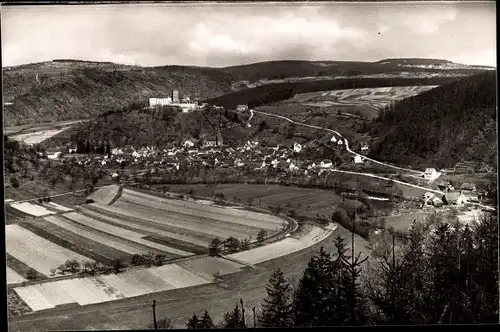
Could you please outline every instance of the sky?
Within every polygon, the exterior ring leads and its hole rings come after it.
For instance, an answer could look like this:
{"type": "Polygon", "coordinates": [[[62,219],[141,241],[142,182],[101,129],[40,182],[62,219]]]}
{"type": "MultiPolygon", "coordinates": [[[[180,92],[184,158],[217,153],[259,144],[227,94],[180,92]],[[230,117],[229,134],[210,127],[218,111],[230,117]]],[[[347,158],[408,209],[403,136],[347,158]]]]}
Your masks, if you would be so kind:
{"type": "Polygon", "coordinates": [[[130,65],[150,66],[169,65],[188,65],[220,67],[275,60],[317,60],[376,61],[386,58],[405,57],[438,58],[466,64],[496,66],[496,11],[494,2],[400,3],[275,3],[219,4],[211,3],[91,5],[24,6],[3,6],[1,14],[2,67],[67,58],[83,60],[106,61],[130,65]]]}

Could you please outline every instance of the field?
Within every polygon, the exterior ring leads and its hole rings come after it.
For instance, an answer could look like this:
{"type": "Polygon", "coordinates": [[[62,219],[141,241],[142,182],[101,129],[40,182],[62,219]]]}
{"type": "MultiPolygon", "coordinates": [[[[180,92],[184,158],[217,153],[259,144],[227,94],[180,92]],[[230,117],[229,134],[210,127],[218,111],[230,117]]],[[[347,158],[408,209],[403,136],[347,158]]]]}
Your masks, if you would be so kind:
{"type": "MultiPolygon", "coordinates": [[[[226,199],[232,201],[236,199],[246,204],[250,199],[253,205],[257,206],[268,207],[280,206],[283,209],[294,209],[299,215],[303,215],[308,218],[315,218],[319,215],[325,218],[329,218],[335,210],[338,205],[342,203],[342,197],[329,190],[295,187],[291,186],[269,185],[239,184],[224,184],[211,187],[203,184],[197,185],[169,185],[168,190],[187,194],[192,188],[195,195],[209,197],[214,193],[222,193],[226,199]]],[[[353,201],[346,199],[346,204],[360,204],[359,202],[353,201]]]]}
{"type": "Polygon", "coordinates": [[[24,203],[14,203],[10,204],[11,207],[24,213],[36,217],[49,215],[55,213],[55,211],[51,210],[39,205],[27,202],[22,202],[24,203]]]}
{"type": "Polygon", "coordinates": [[[72,304],[86,305],[111,301],[139,296],[147,294],[200,285],[214,282],[213,274],[218,273],[223,274],[239,272],[242,265],[219,258],[203,257],[176,264],[170,264],[159,267],[132,269],[119,274],[106,275],[94,277],[61,280],[40,284],[14,288],[18,296],[34,311],[38,311],[55,308],[56,306],[72,304]]]}
{"type": "Polygon", "coordinates": [[[312,227],[309,232],[300,238],[290,238],[261,247],[222,258],[216,257],[195,257],[181,262],[164,265],[160,267],[129,269],[119,274],[104,275],[100,276],[61,280],[39,284],[15,287],[14,292],[34,311],[41,311],[54,308],[62,305],[77,304],[81,306],[135,297],[148,294],[212,283],[216,282],[216,276],[223,276],[241,272],[245,266],[237,261],[241,261],[245,264],[257,264],[306,249],[326,239],[336,230],[335,226],[328,229],[312,227]]]}
{"type": "MultiPolygon", "coordinates": [[[[36,275],[38,279],[57,276],[50,271],[69,260],[74,259],[81,263],[85,261],[96,261],[110,267],[116,259],[129,265],[134,255],[154,253],[164,255],[167,262],[174,259],[207,253],[209,241],[217,237],[222,239],[232,236],[242,239],[251,237],[255,239],[260,230],[264,229],[271,235],[280,231],[287,222],[280,217],[238,209],[165,198],[121,188],[117,186],[111,186],[100,190],[92,197],[100,203],[91,203],[71,208],[57,203],[48,203],[41,205],[33,203],[23,203],[8,207],[19,216],[17,223],[6,226],[6,238],[10,284],[23,282],[30,273],[36,275]],[[32,218],[22,218],[31,214],[32,218]],[[49,206],[53,211],[44,208],[49,206]]],[[[227,266],[220,266],[222,272],[231,269],[227,266]]],[[[40,303],[42,307],[49,304],[40,303]]]]}
{"type": "Polygon", "coordinates": [[[27,279],[22,276],[8,266],[7,267],[7,284],[14,284],[21,283],[27,280],[27,279]]]}
{"type": "Polygon", "coordinates": [[[91,260],[67,249],[57,245],[17,225],[8,225],[5,227],[6,237],[6,249],[7,253],[44,275],[49,276],[51,268],[55,268],[68,260],[75,259],[80,262],[89,261],[91,260]]]}
{"type": "MultiPolygon", "coordinates": [[[[234,273],[222,276],[225,286],[214,283],[200,285],[195,287],[169,290],[167,292],[145,295],[135,298],[130,298],[113,302],[91,305],[82,310],[74,308],[60,308],[50,312],[12,318],[9,322],[9,330],[14,331],[54,330],[111,329],[144,329],[151,321],[151,305],[153,298],[157,303],[157,316],[159,320],[165,317],[172,318],[175,328],[185,328],[185,322],[194,313],[201,313],[207,308],[215,321],[222,319],[223,313],[233,309],[236,301],[242,297],[248,312],[246,317],[251,320],[251,307],[259,306],[266,295],[265,287],[275,268],[281,267],[287,278],[298,280],[312,255],[322,246],[328,252],[335,252],[334,240],[338,235],[345,240],[349,250],[351,243],[351,233],[339,225],[332,235],[326,239],[308,248],[295,253],[256,265],[256,269],[246,269],[239,273],[234,273]]],[[[362,252],[364,257],[369,251],[367,247],[368,243],[356,234],[354,238],[356,252],[362,252]]],[[[192,260],[188,259],[186,264],[192,260]]]]}
{"type": "Polygon", "coordinates": [[[292,238],[290,237],[280,241],[264,246],[234,254],[229,255],[226,257],[252,265],[257,264],[291,254],[291,253],[305,249],[326,238],[332,234],[335,229],[330,227],[332,229],[325,229],[315,226],[313,226],[311,230],[301,238],[292,238]]]}
{"type": "Polygon", "coordinates": [[[119,193],[120,187],[116,185],[109,185],[99,189],[87,197],[90,199],[94,201],[95,202],[103,204],[110,204],[115,198],[119,193]]]}
{"type": "Polygon", "coordinates": [[[296,95],[292,98],[286,101],[286,103],[298,103],[309,106],[316,107],[335,107],[347,111],[355,109],[361,110],[364,109],[371,110],[372,116],[376,116],[377,112],[392,102],[422,93],[438,86],[436,85],[429,85],[427,86],[409,86],[391,87],[369,88],[351,89],[328,91],[321,91],[296,95]]]}
{"type": "Polygon", "coordinates": [[[24,141],[26,144],[30,145],[34,144],[38,144],[49,138],[54,136],[66,130],[71,127],[67,126],[69,127],[64,127],[60,129],[45,130],[41,131],[27,133],[15,135],[11,136],[12,139],[20,141],[24,141]]]}

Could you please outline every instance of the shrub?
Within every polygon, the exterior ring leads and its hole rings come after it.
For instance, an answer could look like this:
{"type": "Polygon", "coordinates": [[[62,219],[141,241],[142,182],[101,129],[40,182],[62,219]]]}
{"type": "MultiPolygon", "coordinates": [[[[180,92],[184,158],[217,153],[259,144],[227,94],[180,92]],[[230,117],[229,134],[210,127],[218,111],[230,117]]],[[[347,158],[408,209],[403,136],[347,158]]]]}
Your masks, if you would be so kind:
{"type": "Polygon", "coordinates": [[[15,188],[18,188],[20,186],[19,181],[16,177],[11,177],[10,181],[12,186],[15,188]]]}

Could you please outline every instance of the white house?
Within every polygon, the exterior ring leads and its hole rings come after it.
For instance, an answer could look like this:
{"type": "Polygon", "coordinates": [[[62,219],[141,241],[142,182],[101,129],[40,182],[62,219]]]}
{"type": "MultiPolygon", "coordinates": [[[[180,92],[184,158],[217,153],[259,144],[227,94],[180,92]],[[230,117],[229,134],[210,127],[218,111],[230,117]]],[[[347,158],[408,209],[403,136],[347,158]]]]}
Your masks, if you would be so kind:
{"type": "Polygon", "coordinates": [[[237,105],[236,110],[239,112],[243,112],[248,110],[248,105],[237,105]]]}
{"type": "Polygon", "coordinates": [[[295,166],[292,162],[289,167],[290,172],[291,171],[295,171],[299,169],[299,167],[295,166]]]}
{"type": "Polygon", "coordinates": [[[301,144],[297,143],[294,143],[294,149],[293,147],[294,152],[299,153],[302,149],[302,148],[301,144]]]}
{"type": "Polygon", "coordinates": [[[432,179],[436,177],[437,175],[437,171],[433,168],[426,168],[425,172],[424,173],[424,178],[427,179],[432,179]]]}
{"type": "Polygon", "coordinates": [[[190,140],[186,140],[183,145],[185,149],[186,148],[190,148],[194,146],[194,143],[190,140]]]}
{"type": "Polygon", "coordinates": [[[343,142],[340,138],[337,142],[338,145],[342,145],[343,143],[343,142]]]}
{"type": "Polygon", "coordinates": [[[112,174],[112,178],[115,179],[119,177],[119,176],[116,172],[112,174]]]}
{"type": "Polygon", "coordinates": [[[448,204],[459,205],[463,205],[467,203],[467,197],[461,192],[449,192],[444,194],[444,196],[448,204]]]}
{"type": "Polygon", "coordinates": [[[333,166],[332,162],[328,160],[325,160],[320,163],[321,168],[331,168],[333,166]]]}
{"type": "Polygon", "coordinates": [[[363,159],[360,155],[356,155],[354,158],[354,163],[363,163],[363,159]]]}
{"type": "Polygon", "coordinates": [[[52,154],[48,154],[47,157],[49,159],[58,159],[61,155],[63,153],[59,152],[56,152],[52,154]]]}
{"type": "Polygon", "coordinates": [[[338,142],[337,141],[336,137],[334,136],[333,135],[330,141],[334,143],[338,142]]]}

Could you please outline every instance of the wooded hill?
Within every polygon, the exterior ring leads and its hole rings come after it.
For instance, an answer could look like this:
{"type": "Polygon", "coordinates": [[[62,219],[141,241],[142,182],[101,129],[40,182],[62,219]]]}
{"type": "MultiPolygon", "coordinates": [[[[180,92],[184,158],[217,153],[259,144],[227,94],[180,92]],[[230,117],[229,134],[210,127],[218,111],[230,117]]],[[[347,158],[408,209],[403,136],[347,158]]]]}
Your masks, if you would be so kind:
{"type": "Polygon", "coordinates": [[[495,72],[488,72],[462,79],[456,82],[444,85],[416,96],[399,101],[382,112],[370,125],[366,126],[366,131],[375,138],[371,145],[370,156],[399,164],[410,165],[414,167],[450,167],[461,161],[472,161],[483,162],[496,168],[497,145],[496,132],[496,81],[495,72]]]}
{"type": "Polygon", "coordinates": [[[165,147],[174,143],[179,146],[183,140],[191,138],[200,139],[207,135],[214,135],[219,127],[225,143],[236,140],[238,141],[248,138],[239,132],[243,130],[238,113],[220,111],[209,108],[203,111],[184,113],[173,107],[165,106],[158,109],[143,109],[138,103],[123,109],[108,112],[99,116],[94,120],[78,124],[70,130],[61,133],[44,141],[41,145],[46,148],[64,145],[71,141],[73,146],[81,141],[100,142],[110,142],[112,148],[130,145],[137,147],[153,146],[153,145],[165,147]]]}
{"type": "Polygon", "coordinates": [[[104,112],[136,102],[146,103],[150,97],[170,96],[173,89],[177,89],[181,95],[187,95],[193,98],[205,98],[220,95],[231,91],[231,80],[230,75],[215,70],[174,66],[144,68],[136,67],[83,62],[55,62],[57,67],[41,64],[5,70],[3,79],[4,89],[4,101],[13,103],[4,107],[4,125],[9,126],[20,124],[79,119],[93,117],[104,112]]]}

